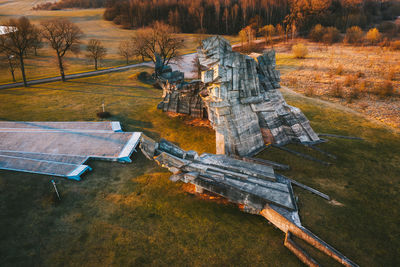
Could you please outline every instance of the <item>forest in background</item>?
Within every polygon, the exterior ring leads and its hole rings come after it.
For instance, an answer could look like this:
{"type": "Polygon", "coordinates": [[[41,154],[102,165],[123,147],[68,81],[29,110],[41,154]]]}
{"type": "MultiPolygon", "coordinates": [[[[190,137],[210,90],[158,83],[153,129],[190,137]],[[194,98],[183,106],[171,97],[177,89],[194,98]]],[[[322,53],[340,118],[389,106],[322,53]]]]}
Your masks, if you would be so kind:
{"type": "Polygon", "coordinates": [[[400,1],[396,0],[272,0],[265,1],[261,0],[151,0],[63,0],[56,3],[48,3],[35,7],[39,9],[48,9],[52,10],[72,7],[87,8],[106,7],[103,18],[127,29],[147,26],[156,21],[162,21],[172,26],[178,31],[186,33],[231,34],[237,34],[244,26],[252,25],[256,28],[270,24],[274,25],[281,24],[284,29],[295,28],[298,33],[305,35],[317,24],[325,26],[334,26],[343,32],[351,26],[367,27],[385,20],[391,20],[400,15],[400,1]]]}

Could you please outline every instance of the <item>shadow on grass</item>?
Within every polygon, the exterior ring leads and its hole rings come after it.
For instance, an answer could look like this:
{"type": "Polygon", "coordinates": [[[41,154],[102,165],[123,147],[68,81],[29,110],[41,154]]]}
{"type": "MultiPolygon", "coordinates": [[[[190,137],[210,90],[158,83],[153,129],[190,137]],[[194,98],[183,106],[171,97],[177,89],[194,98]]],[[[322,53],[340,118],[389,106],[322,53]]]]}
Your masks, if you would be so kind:
{"type": "MultiPolygon", "coordinates": [[[[35,86],[30,88],[34,89],[49,90],[68,92],[72,92],[88,94],[99,95],[119,96],[120,97],[138,98],[149,99],[161,99],[158,97],[150,97],[137,95],[121,94],[116,94],[112,92],[108,93],[104,92],[99,92],[87,91],[71,89],[65,89],[40,86],[35,86]]],[[[147,88],[139,86],[136,86],[133,88],[138,89],[147,89],[147,88]]],[[[107,86],[109,85],[105,85],[103,86],[107,86]]]]}

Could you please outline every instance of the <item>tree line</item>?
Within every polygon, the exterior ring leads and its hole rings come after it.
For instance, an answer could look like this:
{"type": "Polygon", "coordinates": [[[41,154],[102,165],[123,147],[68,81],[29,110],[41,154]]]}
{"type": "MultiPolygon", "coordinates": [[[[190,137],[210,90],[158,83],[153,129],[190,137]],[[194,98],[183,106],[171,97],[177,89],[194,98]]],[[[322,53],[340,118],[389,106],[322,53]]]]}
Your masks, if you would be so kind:
{"type": "Polygon", "coordinates": [[[263,25],[280,25],[287,32],[296,32],[306,36],[315,25],[320,24],[326,27],[335,27],[343,32],[354,25],[364,28],[385,20],[391,20],[400,15],[400,2],[396,0],[151,0],[62,0],[52,3],[48,2],[34,7],[38,9],[58,9],[74,7],[81,8],[87,8],[106,7],[103,17],[107,20],[112,21],[116,24],[128,29],[132,29],[149,26],[156,21],[161,21],[174,27],[175,31],[180,31],[185,33],[238,34],[241,29],[250,25],[254,28],[258,28],[263,25]]]}
{"type": "Polygon", "coordinates": [[[294,27],[300,34],[306,34],[317,24],[336,27],[343,32],[354,25],[364,28],[372,24],[393,19],[400,15],[400,2],[395,0],[267,0],[155,0],[151,1],[143,0],[107,0],[104,18],[113,22],[125,28],[135,28],[147,26],[156,21],[162,21],[172,26],[178,31],[189,33],[201,32],[211,34],[236,34],[247,25],[254,25],[258,28],[262,25],[274,25],[281,24],[284,29],[292,32],[294,27]]]}
{"type": "Polygon", "coordinates": [[[47,2],[36,5],[33,9],[36,10],[58,10],[68,8],[97,8],[104,7],[106,2],[106,0],[61,0],[63,1],[51,2],[47,2]]]}

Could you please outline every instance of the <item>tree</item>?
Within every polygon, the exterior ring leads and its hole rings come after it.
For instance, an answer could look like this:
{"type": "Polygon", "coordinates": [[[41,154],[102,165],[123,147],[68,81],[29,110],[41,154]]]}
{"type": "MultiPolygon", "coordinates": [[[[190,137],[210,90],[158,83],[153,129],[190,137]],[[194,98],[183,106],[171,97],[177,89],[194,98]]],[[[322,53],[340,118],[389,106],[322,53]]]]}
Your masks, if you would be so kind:
{"type": "Polygon", "coordinates": [[[271,44],[272,46],[272,37],[275,33],[275,27],[273,25],[269,24],[270,25],[266,25],[260,29],[265,38],[265,43],[267,44],[271,44]]]}
{"type": "Polygon", "coordinates": [[[192,73],[198,78],[196,79],[201,79],[202,66],[201,66],[197,53],[196,55],[192,60],[192,73]]]}
{"type": "Polygon", "coordinates": [[[133,55],[133,51],[132,42],[129,40],[123,40],[125,41],[121,41],[119,45],[119,54],[126,59],[126,64],[129,64],[129,60],[133,55]]]}
{"type": "Polygon", "coordinates": [[[32,48],[34,49],[34,53],[36,57],[37,55],[37,49],[41,48],[43,47],[42,36],[41,32],[39,28],[36,28],[35,32],[34,30],[34,38],[32,48]]]}
{"type": "Polygon", "coordinates": [[[1,60],[1,67],[7,68],[10,72],[14,83],[15,81],[16,83],[15,74],[15,69],[19,66],[18,61],[18,60],[15,56],[8,53],[6,52],[8,51],[3,50],[0,54],[2,55],[1,60]]]}
{"type": "Polygon", "coordinates": [[[281,24],[278,24],[275,29],[276,30],[276,34],[278,39],[278,41],[282,40],[283,36],[284,38],[285,32],[281,24]]]}
{"type": "Polygon", "coordinates": [[[1,23],[5,26],[4,29],[5,33],[0,36],[0,50],[4,51],[8,56],[16,56],[19,61],[19,66],[21,70],[24,86],[27,87],[27,83],[25,71],[24,58],[28,50],[32,48],[35,40],[35,34],[37,29],[26,17],[22,17],[18,19],[9,19],[8,21],[1,23]]]}
{"type": "Polygon", "coordinates": [[[309,36],[312,41],[317,42],[321,42],[323,39],[324,34],[326,33],[326,29],[320,24],[318,24],[314,26],[310,32],[309,36]]]}
{"type": "Polygon", "coordinates": [[[341,37],[341,35],[339,31],[336,27],[327,27],[323,36],[322,37],[322,41],[326,44],[332,44],[340,41],[341,37]]]}
{"type": "Polygon", "coordinates": [[[255,33],[254,29],[250,26],[246,26],[246,27],[242,29],[239,33],[239,37],[241,41],[242,47],[243,50],[243,46],[244,42],[247,42],[248,48],[249,49],[251,48],[251,44],[252,42],[255,38],[255,33]]]}
{"type": "MultiPolygon", "coordinates": [[[[183,47],[184,44],[182,39],[174,36],[172,27],[161,22],[155,22],[151,27],[138,30],[135,35],[132,39],[132,43],[134,48],[133,55],[142,57],[142,60],[146,58],[150,60],[158,65],[156,69],[161,70],[165,67],[164,66],[169,64],[171,60],[175,60],[179,58],[179,49],[183,47]],[[159,57],[159,60],[156,59],[159,57]]],[[[156,77],[160,74],[156,70],[156,77]]]]}
{"type": "Polygon", "coordinates": [[[41,24],[43,28],[43,37],[49,42],[51,47],[56,51],[57,58],[62,79],[65,83],[64,65],[63,62],[63,58],[68,51],[75,53],[79,53],[79,47],[80,41],[83,35],[82,31],[78,26],[66,19],[60,18],[55,19],[50,19],[43,22],[41,24]]]}
{"type": "Polygon", "coordinates": [[[379,42],[381,38],[381,35],[378,29],[376,28],[372,28],[374,29],[371,29],[367,32],[366,37],[365,37],[368,42],[372,44],[375,44],[379,42]]]}
{"type": "Polygon", "coordinates": [[[87,57],[93,59],[94,61],[95,70],[99,69],[98,68],[98,61],[100,61],[106,55],[107,51],[107,50],[102,44],[100,40],[96,39],[91,39],[88,44],[86,48],[86,50],[88,53],[86,55],[87,57]]]}
{"type": "Polygon", "coordinates": [[[345,41],[347,43],[354,44],[362,42],[363,32],[360,27],[356,26],[352,26],[354,27],[351,27],[346,30],[345,41]]]}

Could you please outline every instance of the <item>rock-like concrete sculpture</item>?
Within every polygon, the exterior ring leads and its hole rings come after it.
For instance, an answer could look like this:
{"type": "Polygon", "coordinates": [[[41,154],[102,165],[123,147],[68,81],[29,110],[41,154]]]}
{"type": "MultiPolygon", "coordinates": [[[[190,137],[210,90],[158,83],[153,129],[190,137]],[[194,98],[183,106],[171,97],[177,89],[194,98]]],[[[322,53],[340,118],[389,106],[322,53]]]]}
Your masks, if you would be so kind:
{"type": "Polygon", "coordinates": [[[203,99],[208,108],[208,117],[216,132],[216,138],[217,154],[238,155],[242,156],[254,154],[263,149],[266,143],[281,145],[291,142],[312,143],[318,142],[319,138],[311,128],[308,120],[300,110],[287,104],[279,90],[280,73],[275,68],[275,51],[266,52],[255,60],[248,56],[233,51],[229,42],[220,36],[203,39],[202,46],[198,48],[199,63],[208,70],[202,72],[202,81],[206,86],[207,93],[203,93],[203,99]]]}
{"type": "Polygon", "coordinates": [[[179,82],[171,82],[168,80],[162,81],[164,82],[159,82],[163,90],[163,100],[158,104],[157,108],[162,110],[165,112],[171,112],[185,114],[193,117],[200,118],[207,118],[207,109],[200,95],[200,91],[204,89],[204,84],[200,81],[193,81],[189,83],[183,81],[179,82]]]}
{"type": "Polygon", "coordinates": [[[284,145],[291,142],[299,142],[305,144],[319,143],[320,139],[310,126],[309,121],[298,108],[288,105],[279,90],[280,73],[276,69],[275,54],[273,50],[266,52],[256,60],[246,55],[233,51],[229,41],[219,36],[204,39],[198,50],[199,64],[206,70],[202,72],[201,82],[195,81],[188,83],[184,81],[184,73],[177,71],[173,71],[169,66],[162,68],[156,64],[155,72],[159,74],[158,82],[163,89],[163,99],[157,107],[165,111],[185,114],[195,117],[208,118],[216,132],[216,148],[217,154],[247,156],[255,154],[264,148],[266,144],[284,145]]]}
{"type": "Polygon", "coordinates": [[[207,118],[207,110],[200,96],[200,92],[205,88],[202,82],[197,80],[188,83],[184,81],[184,73],[179,71],[172,71],[171,67],[162,65],[160,57],[156,55],[155,73],[156,75],[158,85],[163,89],[163,100],[158,104],[157,108],[162,110],[165,112],[171,112],[184,114],[199,118],[207,118]]]}
{"type": "Polygon", "coordinates": [[[195,151],[185,151],[173,144],[163,139],[158,143],[142,134],[140,147],[145,156],[156,161],[160,165],[169,169],[173,174],[169,179],[175,182],[180,181],[195,185],[197,193],[201,193],[205,190],[217,194],[226,198],[230,201],[239,204],[245,212],[262,215],[286,234],[284,245],[288,248],[305,263],[310,266],[318,266],[317,262],[306,253],[291,239],[291,234],[302,239],[346,266],[358,266],[315,235],[301,224],[291,182],[299,183],[276,173],[272,167],[235,159],[228,156],[205,153],[199,156],[195,151]]]}

